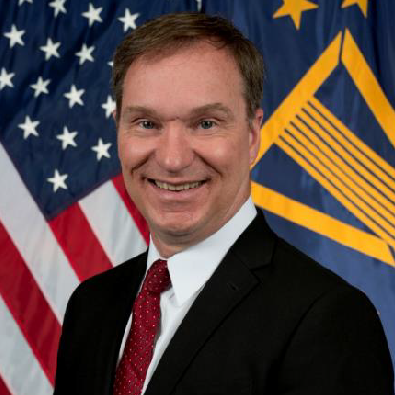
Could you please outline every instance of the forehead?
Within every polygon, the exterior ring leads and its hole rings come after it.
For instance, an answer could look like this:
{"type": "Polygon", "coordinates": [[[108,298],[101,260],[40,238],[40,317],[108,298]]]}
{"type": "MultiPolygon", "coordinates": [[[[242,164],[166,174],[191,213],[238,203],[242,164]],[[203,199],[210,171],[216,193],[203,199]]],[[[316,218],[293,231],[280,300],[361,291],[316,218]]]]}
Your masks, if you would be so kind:
{"type": "Polygon", "coordinates": [[[180,49],[169,54],[147,55],[139,58],[128,68],[124,82],[124,94],[123,107],[128,105],[159,106],[167,107],[173,105],[180,107],[189,105],[204,106],[209,102],[222,103],[226,105],[240,105],[239,100],[243,101],[242,90],[242,79],[237,65],[232,55],[225,49],[220,49],[206,42],[199,42],[180,49]]]}

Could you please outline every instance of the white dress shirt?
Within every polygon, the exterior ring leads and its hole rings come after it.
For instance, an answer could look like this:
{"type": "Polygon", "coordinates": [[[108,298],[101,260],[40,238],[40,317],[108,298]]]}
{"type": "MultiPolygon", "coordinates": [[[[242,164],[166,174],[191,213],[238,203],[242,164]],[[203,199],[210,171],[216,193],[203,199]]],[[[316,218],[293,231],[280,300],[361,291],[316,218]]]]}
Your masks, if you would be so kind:
{"type": "MultiPolygon", "coordinates": [[[[163,353],[192,304],[202,289],[230,248],[255,217],[257,212],[250,197],[235,215],[221,228],[215,233],[198,244],[188,248],[168,258],[161,258],[158,251],[150,238],[147,260],[147,271],[157,259],[165,259],[170,273],[171,287],[161,294],[160,303],[161,317],[160,328],[154,349],[153,357],[147,371],[146,379],[142,391],[144,395],[147,385],[155,370],[163,353]]],[[[127,324],[119,355],[119,361],[123,353],[127,336],[130,330],[132,318],[132,314],[127,324]]]]}

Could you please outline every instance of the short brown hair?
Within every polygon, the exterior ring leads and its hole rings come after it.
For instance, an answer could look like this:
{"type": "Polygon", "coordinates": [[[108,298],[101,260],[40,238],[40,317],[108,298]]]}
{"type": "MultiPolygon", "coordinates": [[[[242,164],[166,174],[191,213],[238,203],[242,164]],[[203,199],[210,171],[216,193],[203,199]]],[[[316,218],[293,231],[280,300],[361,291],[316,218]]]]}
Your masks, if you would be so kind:
{"type": "Polygon", "coordinates": [[[234,57],[242,77],[244,88],[244,95],[247,106],[247,115],[250,120],[254,116],[255,110],[259,108],[262,97],[264,70],[262,56],[250,41],[226,19],[216,16],[209,16],[205,14],[188,12],[188,13],[165,14],[158,18],[145,23],[129,34],[116,48],[113,59],[113,68],[112,85],[116,103],[117,113],[117,119],[119,119],[122,103],[124,79],[129,66],[142,56],[164,56],[175,52],[184,47],[200,41],[206,41],[219,48],[225,48],[234,57]]]}

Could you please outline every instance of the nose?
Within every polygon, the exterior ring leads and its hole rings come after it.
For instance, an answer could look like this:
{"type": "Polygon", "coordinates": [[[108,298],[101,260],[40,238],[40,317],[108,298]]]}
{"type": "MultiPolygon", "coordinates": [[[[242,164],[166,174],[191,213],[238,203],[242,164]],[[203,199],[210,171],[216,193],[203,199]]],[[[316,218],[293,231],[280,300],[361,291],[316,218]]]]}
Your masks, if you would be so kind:
{"type": "Polygon", "coordinates": [[[158,142],[158,145],[156,149],[156,159],[160,167],[170,173],[177,173],[190,166],[193,161],[193,150],[191,144],[191,137],[188,131],[182,123],[177,121],[171,121],[163,130],[158,142]]]}

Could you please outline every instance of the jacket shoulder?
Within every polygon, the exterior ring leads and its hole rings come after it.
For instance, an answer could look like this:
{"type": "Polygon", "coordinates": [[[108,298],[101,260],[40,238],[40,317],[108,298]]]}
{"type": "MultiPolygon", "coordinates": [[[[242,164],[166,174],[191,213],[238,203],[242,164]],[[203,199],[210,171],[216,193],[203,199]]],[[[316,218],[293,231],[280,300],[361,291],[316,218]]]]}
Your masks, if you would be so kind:
{"type": "Polygon", "coordinates": [[[110,291],[116,288],[121,287],[126,283],[130,282],[134,282],[137,278],[141,278],[144,274],[146,267],[146,252],[145,252],[122,263],[106,271],[93,276],[88,279],[81,282],[70,297],[70,302],[75,299],[96,298],[108,298],[110,291]]]}
{"type": "Polygon", "coordinates": [[[290,310],[301,317],[319,300],[327,295],[349,295],[348,298],[356,303],[361,303],[370,311],[376,311],[364,293],[354,287],[339,276],[316,261],[274,233],[266,222],[263,213],[259,210],[256,218],[243,235],[243,239],[238,240],[238,245],[234,250],[238,257],[251,271],[260,283],[259,287],[265,296],[270,298],[272,304],[276,305],[279,309],[290,310]]]}

